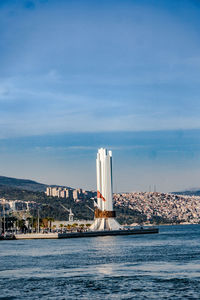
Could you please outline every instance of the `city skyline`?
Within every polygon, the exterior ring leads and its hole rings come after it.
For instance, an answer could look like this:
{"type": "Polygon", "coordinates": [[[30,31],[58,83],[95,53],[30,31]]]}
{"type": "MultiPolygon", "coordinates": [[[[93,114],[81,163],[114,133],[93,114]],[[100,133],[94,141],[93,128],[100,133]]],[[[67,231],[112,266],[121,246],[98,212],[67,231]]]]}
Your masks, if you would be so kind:
{"type": "Polygon", "coordinates": [[[0,155],[1,175],[22,178],[28,178],[49,184],[57,184],[96,190],[94,157],[97,149],[103,147],[113,150],[114,156],[114,192],[148,191],[149,187],[156,185],[158,191],[173,191],[199,187],[200,169],[200,103],[199,99],[200,89],[199,81],[200,75],[199,36],[200,22],[199,18],[200,4],[196,1],[139,1],[65,1],[46,0],[28,1],[7,0],[0,3],[0,61],[1,65],[0,76],[0,155]]]}

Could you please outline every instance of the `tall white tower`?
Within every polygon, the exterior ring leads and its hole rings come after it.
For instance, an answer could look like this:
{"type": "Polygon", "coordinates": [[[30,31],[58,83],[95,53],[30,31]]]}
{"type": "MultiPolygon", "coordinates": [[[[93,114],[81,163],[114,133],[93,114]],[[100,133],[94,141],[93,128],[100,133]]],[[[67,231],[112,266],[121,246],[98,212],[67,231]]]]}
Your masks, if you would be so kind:
{"type": "Polygon", "coordinates": [[[112,196],[113,192],[112,175],[112,151],[108,151],[107,149],[102,148],[98,150],[96,162],[97,180],[97,207],[95,211],[95,218],[94,222],[90,228],[93,230],[119,230],[121,225],[116,221],[115,217],[116,215],[114,210],[113,212],[113,200],[112,196]]]}

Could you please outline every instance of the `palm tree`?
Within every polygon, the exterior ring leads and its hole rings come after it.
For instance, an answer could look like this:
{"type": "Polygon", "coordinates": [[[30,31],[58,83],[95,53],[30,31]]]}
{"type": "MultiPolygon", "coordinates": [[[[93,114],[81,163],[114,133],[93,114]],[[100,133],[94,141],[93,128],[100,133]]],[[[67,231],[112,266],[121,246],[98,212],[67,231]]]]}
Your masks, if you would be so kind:
{"type": "Polygon", "coordinates": [[[55,230],[56,229],[56,225],[53,225],[53,229],[55,230]]]}
{"type": "Polygon", "coordinates": [[[28,222],[28,231],[30,234],[31,223],[32,219],[33,218],[29,217],[26,219],[28,222]]]}
{"type": "Polygon", "coordinates": [[[32,232],[34,228],[36,233],[37,223],[37,219],[38,218],[34,217],[32,219],[32,232]]]}
{"type": "Polygon", "coordinates": [[[41,230],[42,228],[43,234],[44,232],[45,226],[43,222],[40,226],[41,230]]]}
{"type": "Polygon", "coordinates": [[[25,221],[23,219],[19,219],[21,220],[18,220],[18,225],[21,231],[24,233],[25,229],[25,221]]]}
{"type": "Polygon", "coordinates": [[[73,225],[68,224],[67,226],[67,230],[70,230],[72,226],[73,225]]]}
{"type": "Polygon", "coordinates": [[[43,228],[47,229],[48,227],[48,218],[43,218],[42,221],[43,228]]]}
{"type": "Polygon", "coordinates": [[[78,224],[76,223],[75,223],[70,226],[74,229],[77,228],[78,224]]]}
{"type": "Polygon", "coordinates": [[[87,223],[86,225],[87,229],[88,230],[91,225],[92,224],[87,223]]]}
{"type": "Polygon", "coordinates": [[[60,224],[59,226],[61,229],[61,231],[62,233],[62,229],[64,225],[62,224],[60,224]]]}
{"type": "Polygon", "coordinates": [[[50,229],[50,233],[52,229],[52,222],[56,221],[53,219],[55,218],[49,217],[48,219],[50,223],[50,227],[49,225],[50,229]]]}

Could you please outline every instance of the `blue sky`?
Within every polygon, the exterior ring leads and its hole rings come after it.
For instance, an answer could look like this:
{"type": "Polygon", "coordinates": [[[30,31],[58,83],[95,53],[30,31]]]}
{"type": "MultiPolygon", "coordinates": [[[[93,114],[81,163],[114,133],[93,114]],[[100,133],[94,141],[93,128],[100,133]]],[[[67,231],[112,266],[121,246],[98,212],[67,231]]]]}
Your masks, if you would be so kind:
{"type": "Polygon", "coordinates": [[[0,163],[2,175],[36,179],[45,182],[95,188],[95,157],[97,148],[103,146],[112,148],[115,162],[115,191],[148,190],[149,185],[156,184],[158,190],[167,191],[199,186],[200,170],[199,150],[200,114],[200,36],[200,1],[178,1],[174,0],[158,1],[101,1],[97,0],[73,1],[16,1],[7,0],[0,3],[0,163]]]}

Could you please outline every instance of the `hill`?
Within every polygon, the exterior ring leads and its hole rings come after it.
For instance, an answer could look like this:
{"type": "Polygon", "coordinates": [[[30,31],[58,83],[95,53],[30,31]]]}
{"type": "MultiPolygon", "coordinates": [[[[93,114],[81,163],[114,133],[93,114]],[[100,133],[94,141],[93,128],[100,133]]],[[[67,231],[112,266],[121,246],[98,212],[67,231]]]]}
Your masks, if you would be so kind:
{"type": "MultiPolygon", "coordinates": [[[[68,212],[66,212],[60,204],[63,204],[66,208],[71,208],[74,214],[76,220],[77,219],[94,220],[94,214],[88,207],[94,208],[94,201],[90,199],[86,199],[76,202],[73,200],[54,197],[47,197],[45,193],[43,192],[23,190],[18,188],[12,188],[14,187],[0,185],[0,198],[4,198],[9,201],[10,200],[33,201],[37,203],[39,207],[40,211],[40,218],[52,217],[56,220],[68,220],[68,212]]],[[[114,206],[117,214],[117,219],[121,224],[126,223],[130,224],[136,222],[140,223],[146,220],[146,217],[142,214],[132,209],[122,207],[114,206]]],[[[29,210],[32,216],[37,217],[37,208],[29,210]]],[[[0,212],[1,210],[1,204],[0,206],[0,212]]]]}
{"type": "Polygon", "coordinates": [[[31,191],[41,191],[41,192],[46,190],[46,187],[49,185],[42,184],[32,180],[24,179],[13,178],[11,177],[0,176],[0,186],[11,187],[15,188],[20,189],[31,191]]]}
{"type": "MultiPolygon", "coordinates": [[[[152,193],[140,192],[136,193],[114,194],[113,196],[115,209],[117,214],[117,220],[122,224],[141,223],[145,222],[157,224],[168,223],[179,223],[183,222],[192,223],[200,223],[200,197],[190,197],[194,195],[197,196],[200,192],[199,190],[192,190],[190,191],[180,192],[171,194],[159,193],[152,193]]],[[[41,218],[51,217],[57,220],[68,220],[68,212],[64,211],[62,204],[68,208],[71,208],[74,214],[77,219],[94,219],[94,214],[88,207],[94,208],[94,203],[92,199],[79,199],[77,202],[71,199],[67,199],[55,197],[47,197],[44,192],[47,186],[31,180],[19,179],[0,176],[0,197],[10,200],[33,201],[37,204],[35,209],[31,209],[30,213],[34,216],[37,216],[37,207],[39,206],[41,218]]]]}
{"type": "Polygon", "coordinates": [[[196,196],[200,196],[200,189],[192,189],[190,190],[181,191],[177,192],[173,192],[172,194],[181,195],[196,196]]]}
{"type": "Polygon", "coordinates": [[[134,193],[115,194],[114,197],[115,204],[118,206],[135,210],[142,215],[146,216],[147,221],[155,223],[183,223],[200,223],[200,196],[179,195],[154,192],[136,192],[134,193]]]}

